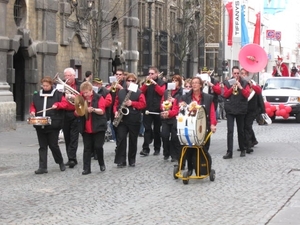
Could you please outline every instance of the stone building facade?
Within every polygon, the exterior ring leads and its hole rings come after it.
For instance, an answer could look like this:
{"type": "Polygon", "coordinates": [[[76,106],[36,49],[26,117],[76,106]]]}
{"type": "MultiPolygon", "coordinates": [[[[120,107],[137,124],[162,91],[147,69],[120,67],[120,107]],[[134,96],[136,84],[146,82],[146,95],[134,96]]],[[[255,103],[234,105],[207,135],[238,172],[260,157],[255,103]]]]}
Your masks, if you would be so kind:
{"type": "Polygon", "coordinates": [[[199,31],[199,23],[196,27],[194,19],[198,19],[194,15],[189,27],[190,40],[196,40],[197,46],[188,52],[180,63],[184,65],[182,71],[178,66],[180,60],[173,55],[178,47],[174,41],[180,32],[179,28],[182,23],[182,13],[178,13],[178,6],[188,2],[193,2],[190,8],[199,16],[205,14],[204,6],[208,0],[185,1],[181,0],[89,0],[0,0],[0,61],[3,68],[0,72],[0,130],[16,128],[16,120],[26,120],[29,114],[29,108],[32,98],[32,93],[40,88],[40,79],[47,75],[54,77],[58,72],[62,79],[63,70],[67,67],[73,67],[77,71],[78,79],[83,79],[85,71],[91,70],[106,83],[117,67],[122,67],[125,71],[133,72],[141,76],[145,76],[150,65],[156,66],[168,76],[181,72],[184,76],[192,76],[204,62],[203,57],[205,39],[204,32],[199,31]],[[93,41],[92,34],[95,30],[90,26],[93,21],[100,27],[97,38],[96,47],[92,47],[93,41]]]}

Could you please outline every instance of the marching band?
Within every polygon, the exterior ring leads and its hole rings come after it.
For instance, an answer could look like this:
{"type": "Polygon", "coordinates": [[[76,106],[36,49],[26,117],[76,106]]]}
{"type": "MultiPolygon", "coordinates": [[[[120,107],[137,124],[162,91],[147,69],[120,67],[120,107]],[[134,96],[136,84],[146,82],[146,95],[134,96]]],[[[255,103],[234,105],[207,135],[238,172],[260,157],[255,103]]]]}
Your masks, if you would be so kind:
{"type": "MultiPolygon", "coordinates": [[[[252,127],[254,112],[251,113],[251,122],[244,119],[247,113],[248,99],[250,88],[261,94],[251,82],[247,82],[246,78],[239,75],[240,71],[238,67],[232,67],[232,79],[225,80],[221,89],[219,82],[210,76],[212,72],[208,71],[207,79],[202,76],[197,76],[185,80],[179,75],[173,75],[169,83],[163,81],[157,68],[151,67],[144,83],[138,87],[138,77],[134,74],[125,72],[121,69],[117,69],[115,76],[110,77],[110,85],[102,88],[102,80],[96,77],[92,82],[87,81],[80,84],[75,78],[75,72],[71,67],[64,70],[65,81],[60,80],[56,75],[54,80],[49,81],[63,86],[63,93],[54,88],[55,92],[62,95],[55,102],[47,100],[53,104],[49,109],[38,105],[35,97],[31,107],[29,123],[33,125],[37,130],[40,146],[40,168],[34,173],[39,174],[47,173],[47,163],[45,156],[46,142],[42,142],[41,135],[51,128],[56,120],[52,112],[61,112],[61,126],[56,129],[54,135],[59,134],[59,129],[63,128],[68,160],[67,165],[71,168],[78,164],[76,155],[79,135],[81,133],[84,145],[83,156],[83,175],[91,174],[91,156],[95,155],[100,167],[100,171],[105,171],[104,152],[105,133],[108,125],[113,132],[116,141],[115,158],[114,162],[119,169],[128,165],[135,168],[139,131],[142,123],[145,129],[144,134],[144,141],[140,152],[140,156],[148,156],[150,152],[150,144],[153,143],[153,155],[159,155],[162,147],[163,158],[166,162],[171,157],[171,162],[179,163],[183,158],[183,166],[180,170],[184,169],[186,160],[189,177],[196,169],[198,160],[196,153],[192,150],[192,146],[200,146],[209,160],[209,170],[211,166],[211,158],[208,152],[210,145],[210,133],[216,132],[216,126],[218,122],[217,109],[217,100],[220,95],[224,99],[228,130],[227,137],[227,151],[224,159],[233,158],[233,130],[234,118],[238,124],[238,142],[242,158],[246,153],[251,153],[251,147],[257,140],[251,142],[255,137],[252,127]],[[40,119],[37,114],[37,110],[43,110],[43,117],[49,117],[53,122],[49,124],[41,123],[40,119]],[[183,155],[182,150],[183,146],[187,146],[187,150],[183,155]],[[129,143],[127,156],[126,151],[128,138],[129,143]],[[200,110],[204,110],[204,115],[200,110]]],[[[65,170],[61,153],[57,143],[59,138],[55,138],[47,143],[53,152],[54,159],[60,166],[61,171],[65,170]]],[[[41,101],[49,96],[40,95],[41,101]]]]}

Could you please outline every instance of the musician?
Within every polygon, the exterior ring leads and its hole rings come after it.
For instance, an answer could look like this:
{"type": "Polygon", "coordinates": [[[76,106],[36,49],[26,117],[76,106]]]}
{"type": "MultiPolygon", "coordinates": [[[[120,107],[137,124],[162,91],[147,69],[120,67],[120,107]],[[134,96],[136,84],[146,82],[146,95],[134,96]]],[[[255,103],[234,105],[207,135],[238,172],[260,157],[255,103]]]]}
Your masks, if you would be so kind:
{"type": "Polygon", "coordinates": [[[87,103],[88,107],[87,108],[88,116],[80,116],[79,123],[79,132],[82,134],[84,147],[83,158],[83,170],[82,175],[86,175],[91,173],[91,155],[93,150],[95,150],[98,157],[98,162],[100,167],[100,171],[106,171],[104,160],[103,146],[105,137],[105,132],[107,128],[107,121],[105,113],[105,99],[93,91],[93,85],[89,82],[83,82],[80,87],[80,92],[84,99],[87,103]]]}
{"type": "Polygon", "coordinates": [[[261,110],[265,111],[265,108],[261,109],[260,98],[262,98],[261,94],[262,92],[261,88],[258,84],[254,84],[252,80],[249,77],[249,72],[246,70],[242,68],[241,71],[241,77],[242,77],[249,82],[250,89],[254,94],[252,98],[250,100],[248,97],[248,104],[247,113],[245,116],[244,125],[245,141],[245,145],[246,153],[250,154],[254,150],[250,147],[258,143],[256,139],[255,134],[253,128],[253,122],[258,115],[266,112],[261,112],[261,110]]]}
{"type": "Polygon", "coordinates": [[[278,57],[277,61],[276,66],[274,66],[272,74],[274,76],[287,76],[287,77],[289,76],[289,72],[288,68],[283,62],[283,58],[279,56],[278,57]]]}
{"type": "MultiPolygon", "coordinates": [[[[158,69],[155,67],[149,67],[149,73],[144,84],[142,85],[141,90],[146,98],[146,110],[153,112],[160,112],[160,101],[165,90],[166,86],[164,82],[158,77],[159,73],[158,69]]],[[[161,141],[160,131],[161,127],[161,120],[160,115],[151,114],[147,115],[144,114],[143,118],[143,122],[145,130],[144,135],[144,142],[142,146],[142,150],[139,154],[143,156],[148,156],[150,151],[149,145],[154,139],[154,155],[160,155],[161,141]]]]}
{"type": "MultiPolygon", "coordinates": [[[[114,105],[116,96],[119,90],[126,89],[126,85],[125,74],[124,70],[120,68],[119,67],[116,71],[115,76],[117,80],[117,82],[116,83],[112,83],[108,88],[107,86],[107,90],[109,90],[112,97],[112,101],[111,108],[114,105]]],[[[112,108],[111,109],[110,118],[111,122],[110,124],[112,133],[115,138],[116,140],[117,138],[117,131],[116,127],[113,126],[112,123],[114,119],[114,114],[112,108]]]]}
{"type": "MultiPolygon", "coordinates": [[[[73,168],[78,164],[77,157],[77,153],[79,134],[77,120],[74,114],[75,108],[75,106],[70,103],[69,104],[65,109],[64,116],[63,130],[65,141],[66,150],[68,158],[68,162],[65,165],[69,166],[69,168],[73,168]]],[[[66,68],[64,71],[64,76],[66,84],[68,85],[74,90],[79,92],[80,88],[80,84],[76,78],[76,73],[74,69],[72,68],[66,68]]],[[[66,91],[65,96],[67,100],[71,101],[75,98],[74,93],[67,93],[66,91]]],[[[58,108],[61,109],[65,107],[65,106],[61,106],[58,104],[58,108]]]]}
{"type": "Polygon", "coordinates": [[[161,100],[161,116],[162,126],[161,135],[163,146],[163,150],[164,160],[168,160],[171,155],[171,162],[175,162],[179,159],[180,149],[180,144],[177,133],[177,122],[176,117],[179,111],[179,107],[178,103],[182,95],[182,79],[180,75],[174,75],[172,78],[172,83],[175,83],[175,90],[165,90],[164,94],[161,100]]]}
{"type": "Polygon", "coordinates": [[[191,80],[190,78],[189,78],[185,80],[184,83],[183,95],[190,91],[192,89],[191,80]]]}
{"type": "Polygon", "coordinates": [[[93,78],[93,75],[91,71],[86,71],[85,75],[85,79],[84,77],[83,82],[87,81],[92,82],[93,78]]]}
{"type": "Polygon", "coordinates": [[[247,113],[248,102],[248,98],[250,93],[250,88],[247,81],[240,77],[240,69],[236,66],[232,66],[232,75],[231,79],[224,81],[224,93],[223,95],[225,99],[225,108],[227,120],[227,153],[223,157],[223,159],[228,159],[232,158],[233,150],[233,141],[234,123],[235,119],[237,124],[238,140],[238,144],[241,151],[240,158],[245,156],[244,122],[245,116],[247,113]],[[230,84],[231,81],[234,84],[230,84]]]}
{"type": "MultiPolygon", "coordinates": [[[[108,90],[104,87],[101,85],[103,84],[102,80],[98,78],[94,78],[93,83],[92,81],[93,86],[98,87],[98,91],[97,94],[101,95],[105,100],[105,115],[108,122],[110,119],[111,111],[112,97],[108,90]]],[[[96,152],[97,151],[93,151],[92,154],[92,158],[93,156],[96,161],[98,158],[96,152]]]]}
{"type": "Polygon", "coordinates": [[[30,117],[41,116],[46,117],[46,116],[51,118],[51,125],[40,126],[34,125],[36,130],[39,144],[39,168],[35,172],[35,174],[42,174],[47,173],[47,157],[48,145],[52,153],[53,157],[55,161],[59,166],[61,171],[65,171],[65,166],[63,162],[62,154],[60,148],[58,144],[58,137],[61,127],[63,120],[63,110],[49,110],[45,111],[45,109],[51,108],[54,103],[62,101],[63,95],[55,89],[53,89],[53,81],[51,77],[47,76],[41,79],[42,88],[39,92],[35,92],[33,96],[33,101],[30,106],[30,117]],[[42,110],[44,110],[42,113],[36,113],[42,110]]]}
{"type": "Polygon", "coordinates": [[[117,149],[115,157],[114,163],[116,163],[118,168],[122,168],[127,165],[126,160],[127,136],[129,135],[128,159],[128,163],[130,167],[135,167],[136,159],[137,148],[138,136],[140,128],[141,122],[141,115],[142,111],[146,106],[146,102],[144,94],[138,88],[136,92],[129,93],[128,86],[129,88],[130,83],[136,83],[137,79],[136,75],[130,72],[126,77],[127,89],[121,89],[117,94],[113,108],[114,115],[117,119],[120,115],[120,108],[125,107],[128,109],[128,115],[123,115],[121,121],[117,127],[117,149]]]}
{"type": "MultiPolygon", "coordinates": [[[[217,122],[216,118],[214,105],[213,100],[213,96],[209,94],[204,93],[203,90],[204,81],[199,77],[193,77],[191,82],[192,88],[192,90],[185,95],[182,96],[182,101],[180,104],[184,103],[185,104],[189,104],[192,102],[197,102],[198,105],[203,105],[205,108],[207,115],[206,121],[208,130],[208,134],[211,130],[212,133],[216,132],[216,126],[217,122]]],[[[195,149],[188,149],[186,153],[186,157],[188,161],[188,167],[189,175],[191,175],[194,168],[195,170],[196,168],[196,153],[195,149]]],[[[210,138],[209,138],[203,147],[204,151],[208,152],[209,151],[210,143],[210,138]]],[[[211,167],[211,162],[210,165],[211,167]]]]}

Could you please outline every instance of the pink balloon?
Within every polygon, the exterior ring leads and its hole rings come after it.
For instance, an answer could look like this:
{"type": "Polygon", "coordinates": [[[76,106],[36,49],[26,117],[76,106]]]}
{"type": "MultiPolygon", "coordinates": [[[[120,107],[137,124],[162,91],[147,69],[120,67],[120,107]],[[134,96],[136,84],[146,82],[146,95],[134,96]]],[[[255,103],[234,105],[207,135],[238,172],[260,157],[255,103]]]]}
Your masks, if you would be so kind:
{"type": "Polygon", "coordinates": [[[289,114],[287,113],[283,115],[284,120],[285,119],[288,119],[289,118],[289,114]]]}
{"type": "Polygon", "coordinates": [[[273,117],[274,115],[274,111],[271,111],[270,114],[268,114],[269,117],[273,117]]]}
{"type": "Polygon", "coordinates": [[[284,109],[285,107],[285,105],[281,103],[280,105],[279,103],[279,109],[284,109]]]}
{"type": "Polygon", "coordinates": [[[283,116],[287,114],[286,110],[283,108],[284,109],[280,109],[280,113],[282,117],[283,116]]]}
{"type": "Polygon", "coordinates": [[[290,113],[292,111],[292,107],[290,106],[286,106],[285,109],[287,113],[290,113]]]}
{"type": "Polygon", "coordinates": [[[271,105],[271,111],[275,112],[274,111],[276,110],[276,106],[275,105],[271,105]]]}
{"type": "Polygon", "coordinates": [[[281,111],[279,110],[278,109],[275,113],[276,116],[281,116],[281,111]]]}
{"type": "Polygon", "coordinates": [[[267,108],[265,108],[266,113],[270,116],[271,110],[271,108],[269,107],[267,108]]]}
{"type": "Polygon", "coordinates": [[[264,105],[265,103],[265,108],[269,108],[271,106],[269,102],[265,102],[264,105]]]}

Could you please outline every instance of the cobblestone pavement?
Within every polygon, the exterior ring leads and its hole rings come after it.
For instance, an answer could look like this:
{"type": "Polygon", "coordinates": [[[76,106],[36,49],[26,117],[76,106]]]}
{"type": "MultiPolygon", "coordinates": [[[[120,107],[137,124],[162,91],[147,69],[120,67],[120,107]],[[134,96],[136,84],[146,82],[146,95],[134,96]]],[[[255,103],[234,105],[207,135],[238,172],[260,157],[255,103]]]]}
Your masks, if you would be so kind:
{"type": "MultiPolygon", "coordinates": [[[[255,225],[266,224],[273,225],[285,224],[277,222],[272,223],[276,217],[290,202],[292,197],[297,194],[300,186],[300,153],[299,125],[291,121],[280,121],[268,126],[253,125],[259,142],[254,149],[254,153],[243,158],[239,158],[239,152],[234,151],[233,159],[225,160],[221,158],[226,153],[226,121],[222,120],[212,138],[210,151],[213,163],[212,168],[216,170],[216,178],[213,183],[209,178],[201,179],[191,179],[188,185],[184,185],[181,179],[174,180],[173,175],[173,163],[163,160],[163,155],[143,157],[137,155],[136,168],[127,167],[122,169],[118,168],[113,164],[115,143],[105,142],[105,160],[107,168],[106,172],[101,172],[96,160],[92,160],[92,174],[82,177],[82,141],[80,140],[78,151],[79,164],[73,169],[68,169],[64,172],[60,171],[49,151],[48,157],[48,174],[36,175],[34,173],[38,166],[38,146],[35,130],[24,122],[17,125],[17,131],[0,132],[0,187],[1,191],[0,204],[0,224],[114,224],[147,224],[175,225],[179,224],[230,225],[255,225]]],[[[64,143],[60,143],[63,155],[66,160],[64,143]]],[[[144,140],[139,138],[139,147],[144,140]]],[[[235,135],[235,148],[237,148],[237,139],[235,135]]]]}

